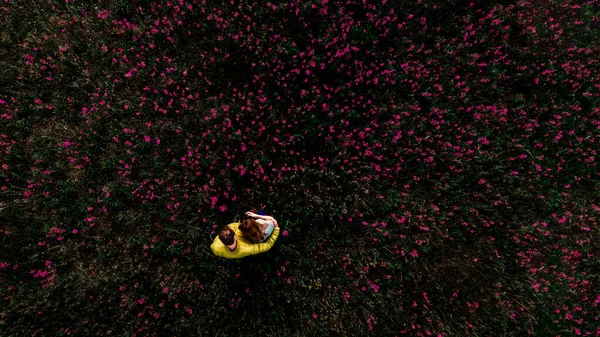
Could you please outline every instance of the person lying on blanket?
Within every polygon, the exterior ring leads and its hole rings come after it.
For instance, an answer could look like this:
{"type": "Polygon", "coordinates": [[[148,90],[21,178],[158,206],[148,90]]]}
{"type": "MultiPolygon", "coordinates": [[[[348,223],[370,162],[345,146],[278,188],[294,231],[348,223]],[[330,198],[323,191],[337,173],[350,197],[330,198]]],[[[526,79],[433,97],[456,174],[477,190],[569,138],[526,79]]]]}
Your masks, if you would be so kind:
{"type": "Polygon", "coordinates": [[[259,254],[270,250],[279,236],[280,230],[278,223],[273,217],[266,215],[266,212],[260,211],[258,215],[252,212],[246,212],[246,215],[255,219],[246,219],[239,223],[232,223],[222,228],[219,234],[214,240],[211,246],[211,250],[216,255],[228,259],[239,259],[247,256],[259,254]]]}

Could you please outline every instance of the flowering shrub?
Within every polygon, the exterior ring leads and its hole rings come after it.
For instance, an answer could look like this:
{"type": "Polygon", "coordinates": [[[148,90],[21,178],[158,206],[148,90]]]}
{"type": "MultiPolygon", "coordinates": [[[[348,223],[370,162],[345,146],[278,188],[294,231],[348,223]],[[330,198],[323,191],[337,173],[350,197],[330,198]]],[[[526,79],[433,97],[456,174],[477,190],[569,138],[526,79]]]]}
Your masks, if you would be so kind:
{"type": "Polygon", "coordinates": [[[598,257],[600,103],[598,1],[497,1],[481,2],[301,0],[262,2],[232,0],[215,3],[206,0],[128,1],[4,1],[0,5],[0,66],[0,329],[6,335],[212,336],[216,335],[297,336],[543,336],[600,335],[598,257]],[[238,261],[220,260],[208,248],[220,228],[264,204],[283,229],[272,251],[238,261]]]}

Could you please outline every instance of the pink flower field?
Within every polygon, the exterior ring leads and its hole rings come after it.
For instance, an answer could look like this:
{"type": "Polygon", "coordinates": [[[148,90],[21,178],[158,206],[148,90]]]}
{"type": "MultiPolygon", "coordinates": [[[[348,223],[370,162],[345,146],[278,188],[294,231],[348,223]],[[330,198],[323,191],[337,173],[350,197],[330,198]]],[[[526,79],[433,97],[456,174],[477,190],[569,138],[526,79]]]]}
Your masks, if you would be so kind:
{"type": "Polygon", "coordinates": [[[369,0],[212,1],[208,0],[1,0],[0,11],[0,336],[475,336],[600,336],[600,0],[546,0],[493,1],[369,0]],[[270,252],[229,261],[214,255],[209,247],[222,227],[263,209],[277,219],[282,232],[270,252]]]}

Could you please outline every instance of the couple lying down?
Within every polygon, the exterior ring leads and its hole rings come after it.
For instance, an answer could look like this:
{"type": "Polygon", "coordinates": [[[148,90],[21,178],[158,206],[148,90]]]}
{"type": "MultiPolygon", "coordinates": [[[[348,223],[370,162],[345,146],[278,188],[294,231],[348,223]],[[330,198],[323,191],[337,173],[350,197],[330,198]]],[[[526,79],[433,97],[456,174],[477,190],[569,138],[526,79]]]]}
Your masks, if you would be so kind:
{"type": "Polygon", "coordinates": [[[258,215],[252,212],[246,212],[246,215],[254,219],[246,219],[239,223],[232,223],[224,227],[211,245],[211,249],[215,255],[229,259],[239,259],[250,255],[254,255],[269,251],[279,236],[280,229],[276,220],[272,217],[266,215],[266,212],[260,211],[258,215]]]}

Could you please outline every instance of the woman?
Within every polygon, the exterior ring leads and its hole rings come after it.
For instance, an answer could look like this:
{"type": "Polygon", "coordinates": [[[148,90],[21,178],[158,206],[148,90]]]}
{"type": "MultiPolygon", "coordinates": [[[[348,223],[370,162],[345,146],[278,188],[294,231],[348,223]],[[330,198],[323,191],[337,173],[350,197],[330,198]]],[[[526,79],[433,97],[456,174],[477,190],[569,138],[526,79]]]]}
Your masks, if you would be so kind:
{"type": "MultiPolygon", "coordinates": [[[[239,228],[245,236],[252,242],[257,243],[265,242],[269,237],[272,233],[275,227],[278,227],[278,223],[273,217],[259,214],[256,214],[252,212],[246,212],[246,215],[256,219],[248,219],[244,220],[240,223],[239,228]]],[[[265,213],[261,211],[260,213],[265,213]]]]}

